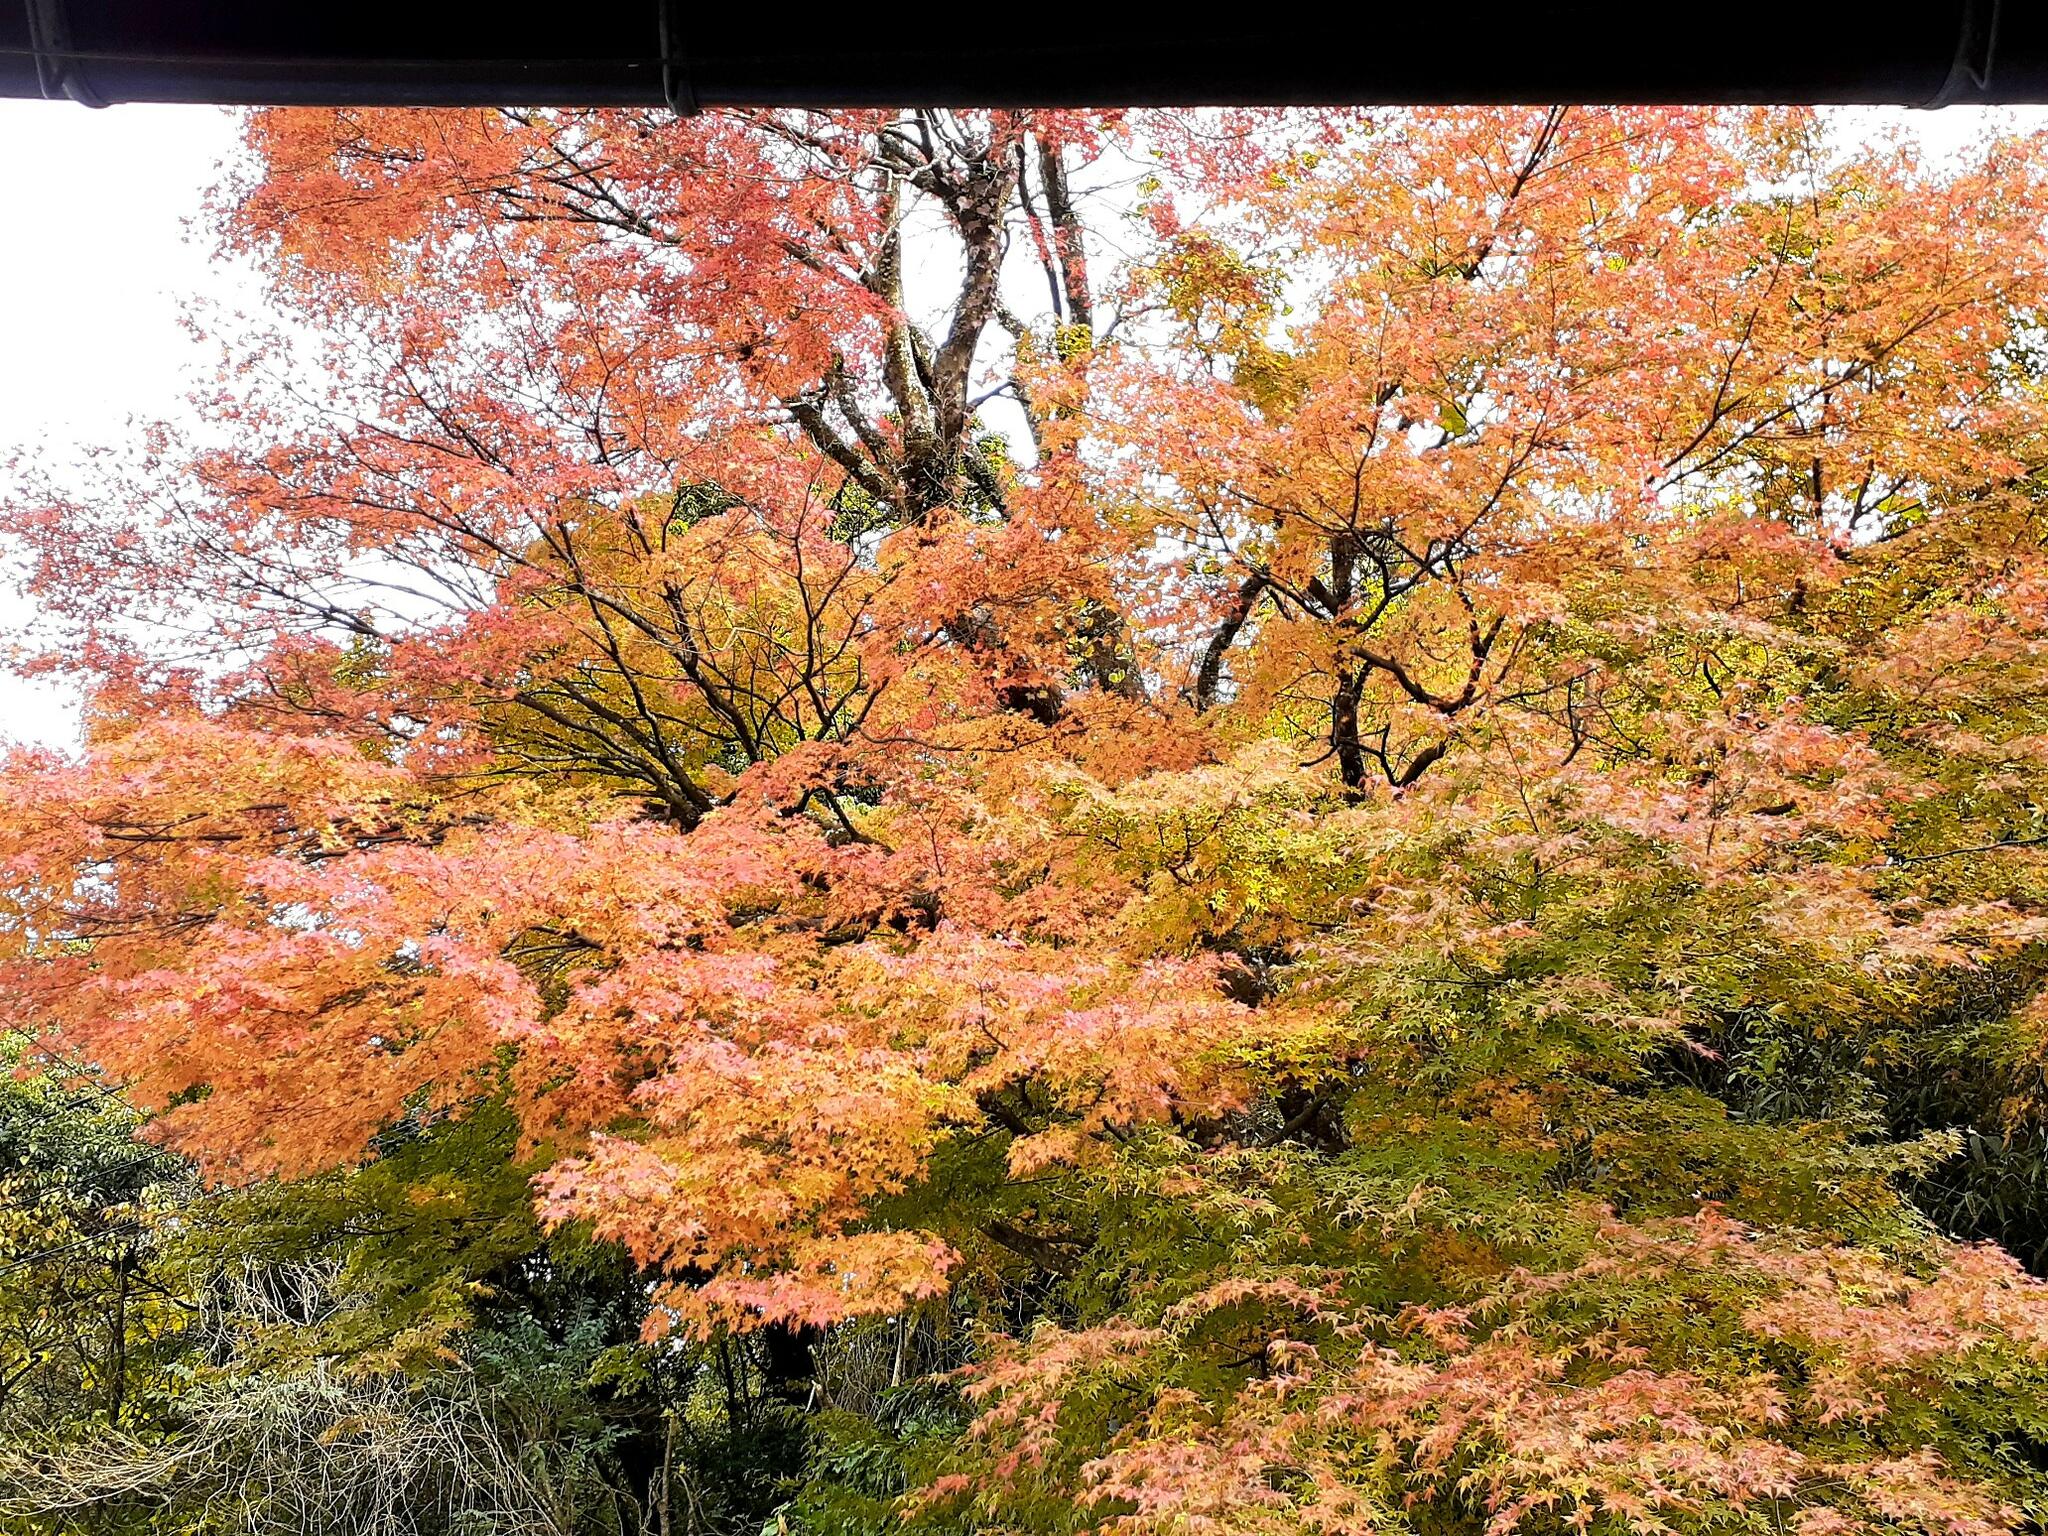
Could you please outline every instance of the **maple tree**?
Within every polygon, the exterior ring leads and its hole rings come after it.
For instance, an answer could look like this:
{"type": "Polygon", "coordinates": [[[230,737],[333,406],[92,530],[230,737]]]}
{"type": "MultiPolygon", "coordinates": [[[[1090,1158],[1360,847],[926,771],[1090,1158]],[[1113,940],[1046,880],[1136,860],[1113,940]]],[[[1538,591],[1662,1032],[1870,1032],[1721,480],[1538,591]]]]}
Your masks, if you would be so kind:
{"type": "Polygon", "coordinates": [[[786,1524],[1194,1531],[1732,1527],[1997,1533],[2048,1511],[2048,1291],[1997,1247],[2048,1207],[1988,1223],[1951,1189],[1963,1147],[2030,1145],[2043,1120],[2048,394],[2041,333],[2048,161],[2018,138],[1933,166],[1902,143],[1846,144],[1814,113],[1564,109],[1393,114],[261,112],[213,213],[297,323],[225,379],[206,446],[161,434],[90,493],[26,484],[5,515],[54,634],[48,661],[94,679],[86,752],[11,758],[0,828],[0,970],[13,1024],[108,1072],[217,1189],[368,1205],[394,1246],[350,1250],[368,1296],[322,1346],[388,1369],[455,1354],[477,1290],[553,1232],[623,1252],[652,1349],[746,1342],[800,1375],[890,1325],[900,1389],[912,1318],[948,1320],[920,1369],[951,1372],[954,1418],[826,1423],[849,1442],[785,1503],[786,1524]],[[404,1161],[392,1137],[461,1145],[468,1175],[404,1161]],[[472,1218],[485,1234],[445,1267],[415,1257],[472,1218]]]}

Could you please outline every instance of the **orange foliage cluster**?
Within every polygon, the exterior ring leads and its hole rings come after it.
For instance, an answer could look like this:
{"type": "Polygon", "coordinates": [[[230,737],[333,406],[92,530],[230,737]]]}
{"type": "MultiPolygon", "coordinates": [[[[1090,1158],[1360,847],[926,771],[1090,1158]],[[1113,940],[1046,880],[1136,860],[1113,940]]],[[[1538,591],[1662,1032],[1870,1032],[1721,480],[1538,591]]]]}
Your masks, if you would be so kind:
{"type": "Polygon", "coordinates": [[[1948,974],[2037,975],[2048,577],[2041,547],[2048,160],[2017,140],[1932,168],[1898,145],[1843,148],[1806,114],[1564,110],[1392,116],[498,112],[259,112],[214,214],[325,350],[318,390],[262,347],[222,387],[220,448],[155,441],[132,469],[90,492],[24,487],[6,509],[66,665],[96,680],[86,753],[12,759],[0,819],[0,983],[15,1018],[106,1065],[216,1179],[292,1178],[369,1157],[381,1130],[506,1096],[537,1160],[540,1211],[621,1244],[656,1277],[649,1331],[829,1326],[928,1304],[1010,1264],[1083,1286],[1099,1316],[987,1345],[975,1434],[920,1508],[1064,1498],[1125,1532],[1380,1531],[1423,1501],[1481,1509],[1491,1529],[1761,1521],[1979,1536],[2018,1522],[1979,1377],[2040,1370],[2048,1302],[2003,1256],[1916,1229],[1883,1168],[1800,1119],[1783,1168],[1758,1166],[1755,1122],[1673,1085],[1731,1017],[1856,1019],[1948,974]],[[1486,1206],[1493,1156],[1540,1162],[1548,1216],[1486,1206]],[[942,1168],[987,1146],[996,1160],[955,1192],[942,1168]]]}

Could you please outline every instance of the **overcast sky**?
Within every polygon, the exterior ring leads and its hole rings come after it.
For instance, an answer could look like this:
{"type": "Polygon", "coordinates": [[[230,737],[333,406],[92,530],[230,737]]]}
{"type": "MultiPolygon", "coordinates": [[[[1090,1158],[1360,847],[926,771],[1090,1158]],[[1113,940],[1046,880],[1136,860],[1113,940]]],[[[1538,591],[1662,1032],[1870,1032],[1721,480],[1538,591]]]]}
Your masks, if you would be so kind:
{"type": "MultiPolygon", "coordinates": [[[[9,230],[0,245],[0,461],[19,451],[61,466],[89,446],[120,446],[130,421],[175,417],[213,353],[181,324],[185,306],[196,298],[234,306],[249,299],[246,276],[213,266],[204,238],[191,238],[187,227],[220,161],[235,147],[235,128],[229,113],[213,108],[125,106],[96,112],[67,103],[0,101],[0,206],[9,213],[9,230]]],[[[53,687],[30,685],[0,672],[0,744],[8,740],[68,745],[76,740],[76,702],[53,687]]],[[[1983,113],[1958,107],[1942,113],[1856,113],[1857,124],[1903,121],[1937,154],[1967,141],[1983,128],[1983,113]]],[[[0,588],[0,643],[16,639],[27,614],[22,600],[0,588]]],[[[2048,112],[2029,111],[2027,121],[2048,131],[2048,112]]]]}
{"type": "MultiPolygon", "coordinates": [[[[218,165],[236,143],[233,120],[218,108],[131,106],[95,112],[69,103],[0,100],[0,202],[9,223],[0,253],[0,461],[18,452],[62,465],[87,446],[121,444],[128,420],[174,416],[211,352],[181,325],[182,306],[194,297],[234,298],[232,274],[212,269],[205,243],[186,239],[186,227],[218,165]]],[[[75,708],[60,692],[0,675],[0,738],[67,744],[75,738],[75,708]]],[[[19,598],[0,592],[0,639],[15,640],[25,614],[19,598]]]]}

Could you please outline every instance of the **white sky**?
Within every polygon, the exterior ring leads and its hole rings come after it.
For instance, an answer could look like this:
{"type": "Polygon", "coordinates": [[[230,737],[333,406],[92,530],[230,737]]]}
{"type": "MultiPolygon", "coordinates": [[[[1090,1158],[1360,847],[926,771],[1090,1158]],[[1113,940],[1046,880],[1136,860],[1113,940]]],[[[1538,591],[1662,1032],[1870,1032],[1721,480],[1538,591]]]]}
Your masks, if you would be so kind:
{"type": "MultiPolygon", "coordinates": [[[[0,206],[13,214],[0,248],[0,464],[17,451],[56,469],[91,447],[118,447],[130,438],[129,422],[180,417],[185,395],[215,357],[208,343],[191,335],[181,320],[188,302],[206,299],[232,307],[250,298],[247,276],[215,265],[203,239],[191,238],[186,225],[237,136],[230,114],[215,108],[127,106],[96,112],[70,104],[0,100],[0,206]]],[[[30,684],[0,671],[0,739],[66,746],[76,742],[77,701],[58,688],[30,684]]],[[[1953,108],[1938,114],[1859,110],[1850,116],[1856,127],[1902,121],[1936,154],[1958,147],[1982,131],[1987,116],[1977,109],[1953,108]]],[[[0,587],[0,649],[17,639],[30,612],[20,597],[0,587]]],[[[2029,109],[2026,124],[2048,132],[2048,110],[2029,109]]]]}
{"type": "MultiPolygon", "coordinates": [[[[130,422],[176,416],[213,352],[180,323],[185,302],[202,296],[233,302],[237,285],[229,271],[214,268],[204,242],[186,239],[185,221],[196,213],[216,166],[236,145],[231,116],[216,108],[131,106],[96,112],[67,103],[0,100],[0,206],[11,213],[0,247],[0,463],[17,453],[58,467],[92,446],[119,446],[130,422]]],[[[67,693],[0,674],[0,739],[66,745],[76,740],[76,702],[67,693]]],[[[27,611],[19,596],[0,590],[0,646],[17,640],[27,611]]]]}

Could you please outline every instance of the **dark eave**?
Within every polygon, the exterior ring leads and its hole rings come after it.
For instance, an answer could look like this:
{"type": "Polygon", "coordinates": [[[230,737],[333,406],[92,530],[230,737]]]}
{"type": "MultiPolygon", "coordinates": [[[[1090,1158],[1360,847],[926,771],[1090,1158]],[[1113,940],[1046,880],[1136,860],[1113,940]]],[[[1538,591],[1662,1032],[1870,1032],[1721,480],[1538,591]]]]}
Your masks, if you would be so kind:
{"type": "Polygon", "coordinates": [[[137,101],[352,105],[765,105],[840,106],[1529,102],[1866,103],[2033,102],[2048,100],[2048,0],[1818,0],[1714,4],[1610,0],[1357,4],[1332,9],[1230,6],[1218,21],[1195,20],[1205,7],[1145,7],[1142,21],[1093,6],[900,8],[717,7],[716,18],[682,0],[587,0],[563,6],[330,0],[0,0],[0,95],[68,97],[94,104],[137,101]]]}

